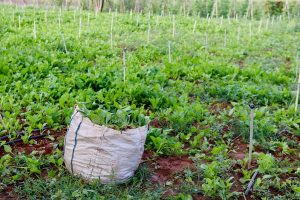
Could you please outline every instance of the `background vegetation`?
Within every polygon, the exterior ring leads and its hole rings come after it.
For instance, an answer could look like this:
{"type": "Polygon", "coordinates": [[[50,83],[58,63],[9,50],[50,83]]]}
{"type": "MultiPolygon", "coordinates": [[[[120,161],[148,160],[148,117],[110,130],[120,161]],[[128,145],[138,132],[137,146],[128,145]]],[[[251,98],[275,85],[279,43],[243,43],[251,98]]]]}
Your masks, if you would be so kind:
{"type": "MultiPolygon", "coordinates": [[[[279,15],[284,14],[288,15],[299,16],[300,4],[300,0],[104,0],[104,11],[115,10],[122,12],[134,11],[137,12],[151,12],[160,14],[163,13],[168,13],[186,15],[199,15],[205,18],[207,15],[214,16],[222,16],[227,17],[228,15],[232,17],[236,15],[242,16],[246,15],[247,16],[261,17],[263,15],[279,15]]],[[[79,7],[88,10],[95,10],[100,4],[102,0],[0,0],[7,3],[49,5],[69,7],[79,7]]]]}

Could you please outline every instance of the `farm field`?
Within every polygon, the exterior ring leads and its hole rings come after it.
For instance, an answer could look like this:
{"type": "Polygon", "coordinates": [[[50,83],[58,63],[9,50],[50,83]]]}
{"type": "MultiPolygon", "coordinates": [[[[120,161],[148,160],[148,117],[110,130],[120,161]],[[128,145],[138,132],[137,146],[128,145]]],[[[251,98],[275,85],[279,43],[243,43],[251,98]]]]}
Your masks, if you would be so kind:
{"type": "Polygon", "coordinates": [[[113,12],[101,13],[53,8],[18,7],[0,4],[0,113],[2,117],[0,124],[0,199],[175,199],[300,199],[300,125],[299,110],[295,111],[295,104],[299,66],[297,53],[300,39],[300,19],[280,16],[259,19],[233,18],[201,18],[197,16],[163,15],[154,15],[150,13],[123,13],[113,12]],[[73,177],[65,168],[63,161],[64,139],[75,103],[94,121],[121,130],[149,123],[150,127],[141,164],[134,177],[125,183],[104,185],[97,182],[88,183],[77,177],[73,177]],[[250,103],[255,105],[253,152],[251,166],[248,166],[250,115],[250,103]],[[255,171],[259,171],[255,183],[248,196],[243,194],[255,171]]]}

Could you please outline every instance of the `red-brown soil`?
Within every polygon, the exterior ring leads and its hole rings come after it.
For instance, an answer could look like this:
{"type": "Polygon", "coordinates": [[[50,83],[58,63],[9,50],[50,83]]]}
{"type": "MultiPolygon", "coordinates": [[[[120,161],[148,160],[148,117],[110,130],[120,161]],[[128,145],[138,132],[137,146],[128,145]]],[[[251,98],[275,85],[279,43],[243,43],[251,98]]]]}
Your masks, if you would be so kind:
{"type": "Polygon", "coordinates": [[[234,140],[233,143],[232,149],[229,153],[229,157],[235,160],[240,160],[244,159],[247,153],[248,149],[248,147],[246,143],[245,144],[241,138],[238,138],[234,140]]]}
{"type": "MultiPolygon", "coordinates": [[[[21,141],[22,142],[17,142],[11,145],[11,147],[14,153],[23,152],[21,153],[29,154],[33,151],[35,151],[39,153],[40,154],[51,154],[53,150],[53,141],[44,137],[45,138],[40,138],[34,139],[34,144],[25,144],[21,141]]],[[[64,137],[65,134],[67,129],[65,128],[63,128],[63,129],[59,131],[53,130],[50,129],[45,131],[43,134],[45,134],[45,133],[51,136],[55,139],[56,142],[60,140],[60,138],[64,137]]],[[[37,136],[41,133],[38,131],[32,133],[32,136],[37,136]]],[[[3,148],[0,148],[0,156],[4,155],[4,151],[3,148]]]]}
{"type": "Polygon", "coordinates": [[[168,124],[167,120],[163,119],[164,120],[160,120],[156,118],[152,120],[149,125],[152,127],[157,128],[163,128],[163,127],[168,125],[168,124]]]}
{"type": "Polygon", "coordinates": [[[232,108],[232,107],[231,103],[227,102],[215,102],[211,104],[209,108],[209,111],[213,114],[217,114],[224,110],[232,108]]]}
{"type": "Polygon", "coordinates": [[[176,182],[176,180],[174,180],[175,176],[181,176],[185,169],[192,169],[194,168],[194,164],[192,160],[187,156],[171,156],[165,157],[167,156],[159,157],[155,158],[153,153],[149,151],[145,151],[143,158],[143,160],[147,163],[149,167],[152,172],[151,181],[155,183],[164,184],[168,181],[172,181],[176,182]]]}

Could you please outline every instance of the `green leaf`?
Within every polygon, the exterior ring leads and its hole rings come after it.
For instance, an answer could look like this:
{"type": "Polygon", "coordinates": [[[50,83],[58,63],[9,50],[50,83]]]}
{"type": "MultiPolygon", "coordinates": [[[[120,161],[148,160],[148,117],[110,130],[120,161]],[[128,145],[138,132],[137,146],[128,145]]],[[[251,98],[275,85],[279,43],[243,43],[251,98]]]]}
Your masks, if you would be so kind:
{"type": "Polygon", "coordinates": [[[57,163],[60,167],[62,165],[64,161],[63,158],[59,158],[57,161],[57,163]]]}
{"type": "Polygon", "coordinates": [[[8,145],[4,145],[4,151],[7,153],[12,153],[12,148],[8,145]]]}
{"type": "Polygon", "coordinates": [[[46,137],[46,138],[52,141],[56,140],[55,139],[53,136],[49,135],[47,136],[46,137]]]}

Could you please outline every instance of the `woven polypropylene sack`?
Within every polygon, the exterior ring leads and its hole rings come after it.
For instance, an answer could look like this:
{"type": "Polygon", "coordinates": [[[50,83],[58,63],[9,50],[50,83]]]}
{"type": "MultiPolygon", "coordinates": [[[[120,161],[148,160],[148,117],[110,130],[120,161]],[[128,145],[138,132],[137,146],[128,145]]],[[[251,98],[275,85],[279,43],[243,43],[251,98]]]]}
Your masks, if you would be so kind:
{"type": "Polygon", "coordinates": [[[105,126],[101,126],[93,123],[89,118],[83,116],[83,114],[79,111],[78,107],[76,107],[72,116],[70,125],[67,133],[65,137],[64,152],[64,161],[67,168],[72,174],[80,176],[87,180],[100,179],[101,183],[124,182],[134,175],[135,170],[138,168],[144,150],[144,146],[148,130],[148,126],[145,126],[133,129],[128,129],[124,131],[120,131],[109,128],[105,126]]]}

